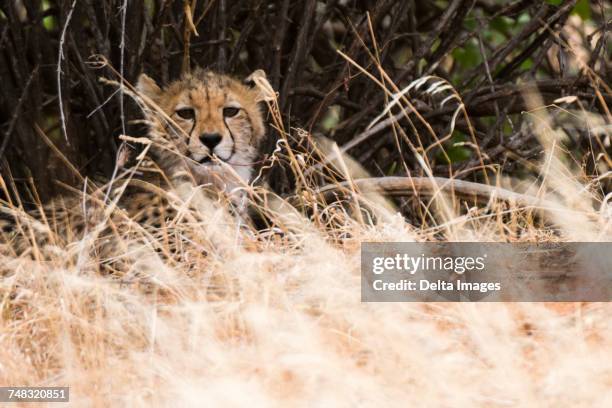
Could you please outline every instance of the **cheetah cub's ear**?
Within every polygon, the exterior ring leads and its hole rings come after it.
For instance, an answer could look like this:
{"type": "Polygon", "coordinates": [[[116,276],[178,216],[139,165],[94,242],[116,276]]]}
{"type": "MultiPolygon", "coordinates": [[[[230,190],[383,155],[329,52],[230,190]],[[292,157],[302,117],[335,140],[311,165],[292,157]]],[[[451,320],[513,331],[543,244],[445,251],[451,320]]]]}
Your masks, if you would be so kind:
{"type": "Polygon", "coordinates": [[[243,80],[244,84],[252,88],[256,93],[256,102],[270,102],[276,99],[276,95],[263,70],[259,69],[252,73],[243,80]]]}
{"type": "Polygon", "coordinates": [[[161,89],[152,78],[143,73],[139,76],[136,87],[138,91],[141,95],[146,97],[157,103],[162,93],[161,89]]]}

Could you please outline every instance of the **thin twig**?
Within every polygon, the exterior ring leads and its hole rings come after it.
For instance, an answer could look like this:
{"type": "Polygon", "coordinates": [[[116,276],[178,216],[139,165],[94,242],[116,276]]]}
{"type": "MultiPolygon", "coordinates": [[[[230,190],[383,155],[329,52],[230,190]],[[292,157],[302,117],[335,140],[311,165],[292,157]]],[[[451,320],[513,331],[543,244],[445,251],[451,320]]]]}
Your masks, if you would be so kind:
{"type": "Polygon", "coordinates": [[[62,97],[61,76],[62,73],[61,66],[62,59],[64,58],[63,53],[63,46],[65,41],[65,37],[69,23],[71,19],[77,2],[77,0],[73,0],[71,7],[67,15],[66,20],[61,33],[58,51],[57,74],[57,81],[58,95],[60,115],[62,131],[68,145],[69,143],[70,145],[67,133],[66,120],[64,110],[62,97]]]}
{"type": "MultiPolygon", "coordinates": [[[[121,9],[121,32],[120,55],[120,70],[121,82],[123,85],[124,79],[124,63],[125,41],[126,16],[127,14],[127,4],[128,0],[124,0],[121,9]]],[[[125,120],[124,103],[124,99],[123,86],[119,87],[120,93],[119,92],[120,104],[120,111],[122,131],[123,134],[126,134],[125,120]]]]}

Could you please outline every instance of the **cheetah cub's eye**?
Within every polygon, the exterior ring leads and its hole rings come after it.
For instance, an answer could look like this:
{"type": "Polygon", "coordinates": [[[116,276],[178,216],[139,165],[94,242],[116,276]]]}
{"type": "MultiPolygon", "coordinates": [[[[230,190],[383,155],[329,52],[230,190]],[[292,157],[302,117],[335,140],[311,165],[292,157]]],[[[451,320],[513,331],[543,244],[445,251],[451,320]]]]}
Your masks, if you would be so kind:
{"type": "Polygon", "coordinates": [[[233,107],[226,107],[224,108],[223,109],[223,116],[228,118],[236,116],[239,113],[240,109],[241,108],[233,107]]]}
{"type": "Polygon", "coordinates": [[[195,117],[195,111],[191,108],[184,108],[177,110],[175,113],[181,118],[187,120],[193,120],[195,117]]]}

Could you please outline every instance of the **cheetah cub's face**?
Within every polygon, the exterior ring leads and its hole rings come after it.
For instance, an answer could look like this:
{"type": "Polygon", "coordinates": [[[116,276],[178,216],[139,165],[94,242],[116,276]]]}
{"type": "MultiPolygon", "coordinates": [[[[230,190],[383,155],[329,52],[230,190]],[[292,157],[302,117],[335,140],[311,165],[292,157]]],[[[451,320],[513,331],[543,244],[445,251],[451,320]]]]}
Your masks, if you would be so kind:
{"type": "Polygon", "coordinates": [[[224,75],[198,69],[161,89],[151,78],[144,74],[139,77],[137,88],[140,93],[148,98],[161,108],[167,117],[152,109],[147,111],[151,137],[156,141],[170,142],[175,153],[171,154],[168,149],[160,149],[159,155],[173,171],[176,170],[176,151],[186,158],[181,161],[187,164],[192,174],[200,177],[200,182],[211,182],[213,178],[225,180],[232,177],[227,165],[247,183],[251,178],[254,164],[258,157],[258,149],[265,132],[263,117],[260,104],[264,100],[262,94],[254,84],[256,77],[265,80],[265,73],[260,70],[256,71],[243,82],[224,75]]]}

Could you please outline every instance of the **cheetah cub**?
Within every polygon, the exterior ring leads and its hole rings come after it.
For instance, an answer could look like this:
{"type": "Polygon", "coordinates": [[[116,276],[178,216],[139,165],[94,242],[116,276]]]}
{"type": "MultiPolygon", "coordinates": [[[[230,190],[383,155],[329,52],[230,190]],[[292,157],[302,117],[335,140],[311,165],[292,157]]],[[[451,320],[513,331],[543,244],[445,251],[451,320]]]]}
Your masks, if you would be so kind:
{"type": "MultiPolygon", "coordinates": [[[[21,253],[31,253],[32,239],[36,242],[35,248],[63,248],[77,241],[95,243],[93,247],[107,269],[113,271],[122,269],[122,256],[116,256],[125,252],[124,242],[139,242],[144,237],[155,249],[165,253],[181,253],[182,239],[194,230],[187,228],[176,234],[167,232],[189,217],[177,216],[178,210],[188,203],[193,208],[214,210],[210,200],[197,199],[205,193],[225,193],[234,205],[233,214],[243,221],[247,219],[244,189],[236,189],[251,181],[265,132],[262,104],[272,91],[260,69],[243,81],[208,71],[199,69],[162,88],[144,73],[139,77],[137,88],[149,128],[150,147],[147,153],[148,160],[135,167],[141,176],[131,179],[125,184],[122,179],[114,181],[109,191],[107,183],[86,195],[69,194],[55,199],[44,206],[27,213],[11,210],[8,216],[0,218],[0,254],[4,249],[21,253]],[[117,206],[109,206],[107,198],[114,200],[117,206]],[[28,228],[38,231],[31,235],[28,228]],[[213,188],[200,189],[205,185],[213,188]]],[[[198,214],[209,214],[206,210],[198,214]]]]}
{"type": "Polygon", "coordinates": [[[260,84],[269,85],[263,70],[257,70],[243,81],[202,69],[198,69],[161,88],[147,74],[141,74],[138,80],[137,89],[146,105],[145,113],[149,128],[149,135],[153,142],[153,154],[158,165],[172,178],[187,176],[198,185],[209,184],[226,191],[250,181],[259,155],[259,148],[265,132],[262,104],[266,98],[260,84]]]}

